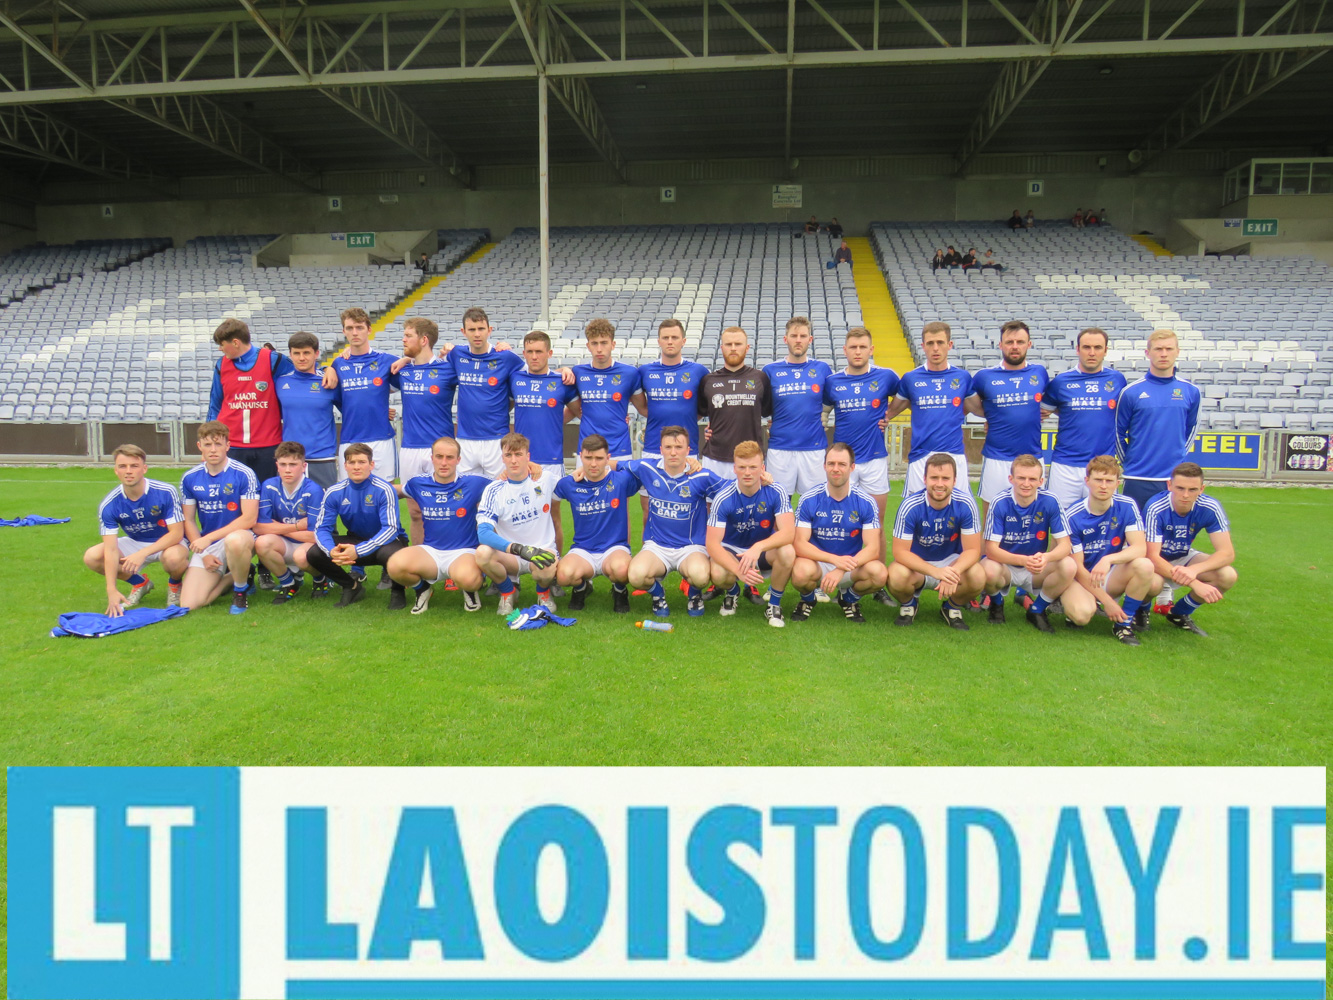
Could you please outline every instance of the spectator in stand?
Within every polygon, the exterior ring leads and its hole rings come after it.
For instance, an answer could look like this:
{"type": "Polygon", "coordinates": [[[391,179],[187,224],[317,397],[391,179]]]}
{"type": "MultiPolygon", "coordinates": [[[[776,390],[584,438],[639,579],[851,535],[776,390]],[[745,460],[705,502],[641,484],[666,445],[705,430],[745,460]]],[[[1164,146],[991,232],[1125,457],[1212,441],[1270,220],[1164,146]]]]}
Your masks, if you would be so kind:
{"type": "Polygon", "coordinates": [[[1085,216],[1084,222],[1086,226],[1094,226],[1100,224],[1099,218],[1095,211],[1090,209],[1085,216]]]}
{"type": "Polygon", "coordinates": [[[974,247],[968,250],[961,258],[961,265],[964,270],[977,266],[976,251],[974,247]]]}
{"type": "Polygon", "coordinates": [[[993,257],[993,251],[989,248],[980,260],[979,267],[982,271],[988,268],[994,269],[998,273],[1004,270],[1003,266],[993,257]]]}
{"type": "Polygon", "coordinates": [[[1081,208],[1077,208],[1072,219],[1072,225],[1076,228],[1084,228],[1085,223],[1084,214],[1081,208]]]}
{"type": "Polygon", "coordinates": [[[1030,229],[1035,228],[1035,217],[1033,209],[1029,209],[1023,221],[1025,228],[1030,229]]]}
{"type": "Polygon", "coordinates": [[[945,251],[942,249],[937,249],[931,263],[932,269],[936,271],[944,267],[945,251]]]}
{"type": "Polygon", "coordinates": [[[946,248],[946,252],[943,263],[945,267],[958,267],[961,263],[961,257],[951,244],[946,248]]]}
{"type": "Polygon", "coordinates": [[[1095,215],[1090,223],[1099,226],[1107,223],[1106,210],[1104,207],[1097,211],[1096,215],[1095,215]]]}
{"type": "Polygon", "coordinates": [[[831,238],[841,240],[843,237],[843,228],[835,216],[834,216],[826,228],[828,233],[831,238]]]}
{"type": "Polygon", "coordinates": [[[841,240],[840,247],[835,251],[834,260],[835,265],[846,263],[850,266],[852,265],[852,257],[851,252],[846,240],[841,240]]]}
{"type": "Polygon", "coordinates": [[[1010,218],[1006,221],[1009,228],[1016,230],[1024,227],[1024,221],[1018,209],[1014,209],[1010,218]]]}
{"type": "Polygon", "coordinates": [[[424,274],[430,270],[429,259],[428,255],[423,252],[416,263],[416,267],[424,274]]]}
{"type": "Polygon", "coordinates": [[[812,215],[808,221],[804,225],[804,233],[809,234],[816,234],[819,230],[819,226],[816,215],[812,215]]]}

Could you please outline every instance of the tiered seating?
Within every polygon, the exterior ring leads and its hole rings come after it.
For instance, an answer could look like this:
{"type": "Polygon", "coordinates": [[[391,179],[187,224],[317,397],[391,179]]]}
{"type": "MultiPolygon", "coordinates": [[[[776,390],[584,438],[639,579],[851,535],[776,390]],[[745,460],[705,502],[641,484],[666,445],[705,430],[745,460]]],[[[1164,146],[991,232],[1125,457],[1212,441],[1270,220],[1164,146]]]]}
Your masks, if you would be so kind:
{"type": "Polygon", "coordinates": [[[420,272],[405,266],[354,268],[253,268],[250,256],[273,237],[269,236],[204,237],[111,272],[91,271],[0,311],[0,419],[59,421],[93,419],[201,419],[206,413],[212,365],[217,355],[210,335],[222,318],[234,316],[249,322],[256,342],[269,341],[282,348],[291,332],[309,329],[331,345],[339,328],[338,314],[345,306],[358,305],[373,313],[383,311],[420,281],[420,272]]]}
{"type": "Polygon", "coordinates": [[[444,245],[429,258],[429,272],[433,274],[449,272],[489,239],[490,233],[488,229],[462,229],[460,230],[441,230],[439,236],[444,245]]]}
{"type": "MultiPolygon", "coordinates": [[[[826,269],[834,249],[827,236],[796,238],[789,224],[554,228],[551,238],[551,335],[559,362],[576,363],[587,359],[582,332],[589,319],[603,315],[618,326],[619,358],[632,363],[657,357],[656,332],[659,321],[675,315],[686,325],[688,355],[707,365],[720,364],[717,347],[722,328],[740,324],[751,336],[753,363],[763,364],[779,355],[784,324],[793,314],[809,315],[814,328],[816,357],[835,358],[833,336],[863,321],[849,267],[826,269]]],[[[457,329],[463,311],[472,305],[485,307],[499,336],[514,343],[537,324],[540,313],[538,233],[519,228],[479,261],[463,265],[411,310],[434,319],[446,330],[457,329]]],[[[386,335],[393,337],[402,325],[397,323],[386,335]]]]}
{"type": "Polygon", "coordinates": [[[87,240],[65,245],[37,244],[0,256],[0,308],[22,299],[30,292],[52,287],[73,277],[96,270],[112,270],[170,247],[171,241],[165,238],[145,238],[111,241],[87,240]]]}
{"type": "Polygon", "coordinates": [[[1310,258],[1158,258],[1110,227],[1077,230],[1062,224],[1015,232],[994,223],[947,222],[926,224],[875,223],[870,237],[907,328],[914,339],[924,322],[943,318],[953,329],[956,363],[971,370],[997,363],[998,326],[1011,317],[1025,320],[1033,328],[1033,358],[1055,371],[1074,365],[1076,331],[1093,324],[1109,331],[1108,361],[1132,377],[1145,371],[1144,340],[1154,327],[1168,327],[1178,332],[1182,347],[1181,373],[1205,391],[1204,426],[1215,430],[1312,429],[1333,433],[1333,270],[1310,258]],[[948,243],[959,249],[993,249],[1005,272],[930,269],[934,250],[948,243]]]}

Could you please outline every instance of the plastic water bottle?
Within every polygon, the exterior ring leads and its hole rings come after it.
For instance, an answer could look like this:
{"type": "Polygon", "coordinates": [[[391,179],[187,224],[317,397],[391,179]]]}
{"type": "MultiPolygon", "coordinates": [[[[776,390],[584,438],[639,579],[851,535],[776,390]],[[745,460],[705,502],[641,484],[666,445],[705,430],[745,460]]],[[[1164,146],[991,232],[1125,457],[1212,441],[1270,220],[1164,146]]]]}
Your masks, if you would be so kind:
{"type": "Polygon", "coordinates": [[[635,627],[647,631],[670,632],[674,631],[674,627],[671,623],[648,620],[646,621],[638,621],[634,623],[635,627]]]}

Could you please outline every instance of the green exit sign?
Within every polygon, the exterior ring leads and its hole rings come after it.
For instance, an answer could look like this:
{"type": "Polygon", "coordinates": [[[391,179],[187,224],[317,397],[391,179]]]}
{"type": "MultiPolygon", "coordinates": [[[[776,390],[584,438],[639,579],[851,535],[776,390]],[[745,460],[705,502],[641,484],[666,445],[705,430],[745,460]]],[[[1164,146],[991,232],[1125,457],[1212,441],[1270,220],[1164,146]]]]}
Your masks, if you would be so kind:
{"type": "Polygon", "coordinates": [[[1244,219],[1243,224],[1243,235],[1247,237],[1278,236],[1278,219],[1244,219]]]}
{"type": "Polygon", "coordinates": [[[375,234],[370,232],[366,233],[349,233],[347,235],[347,245],[349,249],[373,249],[375,246],[375,234]]]}

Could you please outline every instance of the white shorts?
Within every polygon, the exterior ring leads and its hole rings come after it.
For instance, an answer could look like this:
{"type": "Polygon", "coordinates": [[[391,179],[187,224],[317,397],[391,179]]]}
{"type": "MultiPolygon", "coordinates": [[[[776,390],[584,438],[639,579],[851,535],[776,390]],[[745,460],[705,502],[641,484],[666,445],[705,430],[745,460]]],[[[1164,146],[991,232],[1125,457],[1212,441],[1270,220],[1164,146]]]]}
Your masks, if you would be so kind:
{"type": "Polygon", "coordinates": [[[645,541],[640,552],[651,552],[664,564],[667,573],[678,570],[682,562],[695,553],[701,554],[707,559],[707,552],[705,547],[701,545],[689,545],[678,548],[665,548],[652,541],[645,541]]]}
{"type": "Polygon", "coordinates": [[[735,479],[733,463],[729,462],[725,462],[704,456],[700,460],[703,468],[713,472],[724,479],[731,480],[735,479]]]}
{"type": "MultiPolygon", "coordinates": [[[[942,568],[950,566],[960,558],[961,553],[954,553],[941,560],[930,563],[933,567],[942,568]]],[[[937,590],[940,582],[938,577],[927,575],[921,589],[926,589],[937,590]]]]}
{"type": "Polygon", "coordinates": [[[797,451],[769,448],[766,458],[766,469],[776,484],[781,486],[788,494],[805,494],[814,488],[826,482],[823,450],[797,451]]]}
{"type": "Polygon", "coordinates": [[[433,476],[434,468],[431,458],[432,448],[400,448],[398,459],[398,472],[402,483],[406,483],[412,478],[420,476],[433,476]]]}
{"type": "Polygon", "coordinates": [[[993,504],[1012,487],[1009,481],[1012,464],[1012,459],[983,458],[979,489],[980,500],[988,504],[993,504]]]}
{"type": "MultiPolygon", "coordinates": [[[[926,462],[929,456],[925,456],[909,463],[904,490],[904,496],[923,490],[925,486],[925,477],[926,462]]],[[[952,454],[956,465],[957,478],[956,482],[957,488],[968,489],[968,470],[966,456],[962,454],[952,454]]]]}
{"type": "Polygon", "coordinates": [[[1068,509],[1088,496],[1085,468],[1075,466],[1051,463],[1045,488],[1054,494],[1062,508],[1068,509]]]}
{"type": "Polygon", "coordinates": [[[1011,580],[1011,585],[1022,589],[1029,593],[1035,593],[1038,589],[1034,584],[1032,573],[1026,566],[1006,566],[1009,571],[1011,580]]]}
{"type": "MultiPolygon", "coordinates": [[[[761,554],[759,562],[757,562],[756,567],[760,572],[762,576],[766,579],[771,577],[772,567],[769,557],[774,550],[768,550],[761,554]]],[[[722,547],[738,559],[746,550],[735,546],[724,543],[722,547]]],[[[826,565],[821,563],[821,566],[826,565]]]]}
{"type": "Polygon", "coordinates": [[[500,445],[500,439],[459,439],[460,459],[457,468],[457,475],[478,475],[492,479],[500,474],[504,466],[500,445]]]}
{"type": "Polygon", "coordinates": [[[435,561],[437,572],[435,577],[427,582],[434,584],[450,577],[450,569],[454,561],[460,557],[467,554],[475,555],[475,549],[466,548],[447,550],[443,550],[424,545],[420,547],[435,561]]]}
{"type": "MultiPolygon", "coordinates": [[[[225,549],[226,542],[230,535],[211,543],[203,553],[191,553],[188,569],[204,568],[204,558],[209,555],[213,556],[219,560],[220,566],[214,571],[221,575],[228,574],[227,555],[225,549]]],[[[247,531],[243,533],[250,535],[251,542],[253,545],[254,535],[247,531]]]]}
{"type": "MultiPolygon", "coordinates": [[[[141,541],[126,536],[122,536],[117,539],[117,546],[119,553],[122,558],[136,553],[153,544],[155,541],[141,541]]],[[[159,562],[162,554],[161,552],[155,552],[145,558],[144,565],[159,562]]]]}
{"type": "Polygon", "coordinates": [[[628,547],[618,545],[601,552],[594,553],[580,548],[571,548],[563,558],[568,558],[575,555],[589,564],[592,568],[594,577],[603,575],[603,564],[606,557],[613,553],[622,552],[628,555],[630,551],[628,547]]]}
{"type": "MultiPolygon", "coordinates": [[[[841,592],[852,589],[852,574],[849,572],[844,572],[838,584],[837,589],[841,592]]],[[[821,561],[816,563],[819,568],[820,579],[830,572],[836,571],[837,567],[833,564],[821,561]]]]}
{"type": "MultiPolygon", "coordinates": [[[[372,473],[391,482],[397,476],[397,450],[395,440],[391,438],[380,441],[364,442],[372,448],[374,465],[372,473]]],[[[346,448],[355,442],[348,441],[339,445],[338,468],[338,481],[346,480],[347,476],[344,465],[346,448]]]]}
{"type": "Polygon", "coordinates": [[[1166,560],[1169,563],[1174,566],[1182,566],[1187,567],[1193,563],[1207,558],[1208,554],[1192,548],[1188,552],[1166,560]]]}
{"type": "Polygon", "coordinates": [[[857,488],[873,496],[883,496],[888,494],[891,488],[887,456],[857,462],[852,472],[850,483],[852,487],[857,488]]]}

